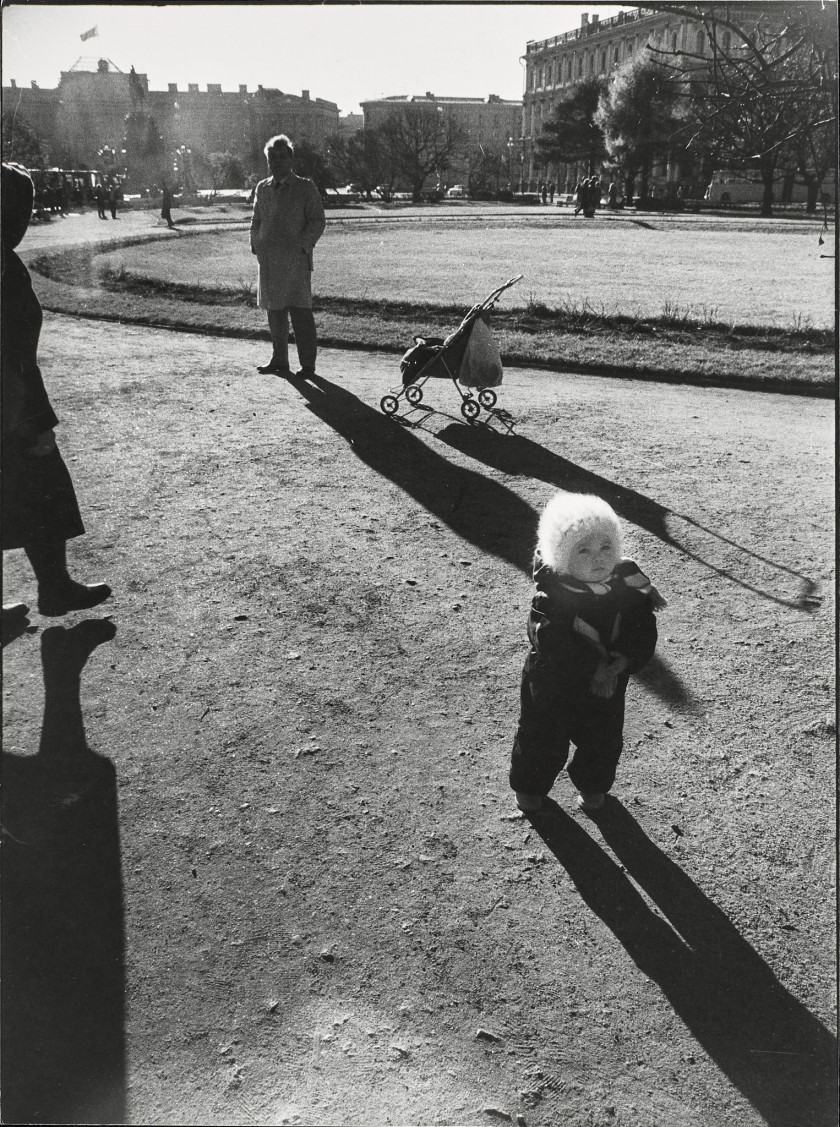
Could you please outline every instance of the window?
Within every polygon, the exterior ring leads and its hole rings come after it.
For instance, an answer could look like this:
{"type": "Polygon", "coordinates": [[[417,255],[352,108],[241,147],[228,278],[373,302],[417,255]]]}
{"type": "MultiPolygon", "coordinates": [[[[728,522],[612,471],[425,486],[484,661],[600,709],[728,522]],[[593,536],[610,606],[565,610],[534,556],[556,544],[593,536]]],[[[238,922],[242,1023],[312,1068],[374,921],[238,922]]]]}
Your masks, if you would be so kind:
{"type": "Polygon", "coordinates": [[[728,51],[730,47],[731,43],[731,34],[727,29],[723,34],[722,39],[722,46],[724,51],[728,51]]]}
{"type": "Polygon", "coordinates": [[[705,46],[705,37],[704,32],[700,31],[696,35],[695,49],[697,54],[703,54],[705,46]]]}
{"type": "Polygon", "coordinates": [[[674,32],[671,37],[671,51],[676,53],[678,49],[678,36],[676,32],[674,32]]]}
{"type": "Polygon", "coordinates": [[[600,70],[602,73],[606,71],[607,67],[607,53],[605,49],[601,53],[600,70]]]}

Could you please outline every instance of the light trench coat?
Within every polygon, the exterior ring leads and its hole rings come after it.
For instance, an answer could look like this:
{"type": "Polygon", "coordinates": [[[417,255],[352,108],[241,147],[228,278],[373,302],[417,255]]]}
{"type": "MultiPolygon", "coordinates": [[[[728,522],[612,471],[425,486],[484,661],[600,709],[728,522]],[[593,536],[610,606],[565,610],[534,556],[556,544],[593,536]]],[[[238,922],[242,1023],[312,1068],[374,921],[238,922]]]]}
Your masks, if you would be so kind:
{"type": "Polygon", "coordinates": [[[258,259],[258,280],[257,303],[262,309],[279,309],[287,307],[312,308],[311,275],[313,267],[313,248],[325,230],[325,215],[320,195],[313,181],[292,173],[283,184],[277,185],[272,176],[257,183],[250,232],[251,249],[258,259]]]}

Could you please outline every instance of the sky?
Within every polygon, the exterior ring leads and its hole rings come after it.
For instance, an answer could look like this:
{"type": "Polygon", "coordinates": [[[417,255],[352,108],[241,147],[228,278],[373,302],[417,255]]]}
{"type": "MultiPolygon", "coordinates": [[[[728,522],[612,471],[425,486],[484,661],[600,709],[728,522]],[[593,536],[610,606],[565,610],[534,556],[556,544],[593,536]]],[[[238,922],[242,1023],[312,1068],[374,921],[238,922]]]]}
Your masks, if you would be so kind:
{"type": "Polygon", "coordinates": [[[259,84],[299,96],[302,90],[338,104],[341,114],[360,113],[360,101],[388,95],[434,93],[439,95],[522,98],[523,68],[519,61],[528,41],[548,38],[580,25],[582,12],[596,13],[604,19],[633,4],[497,3],[446,3],[210,4],[109,5],[14,3],[3,6],[2,41],[3,84],[57,86],[62,71],[70,70],[80,57],[109,58],[120,70],[146,73],[152,90],[166,90],[173,81],[185,90],[188,83],[220,83],[224,91],[237,91],[242,83],[252,92],[259,84]],[[80,35],[94,27],[98,34],[82,42],[80,35]]]}

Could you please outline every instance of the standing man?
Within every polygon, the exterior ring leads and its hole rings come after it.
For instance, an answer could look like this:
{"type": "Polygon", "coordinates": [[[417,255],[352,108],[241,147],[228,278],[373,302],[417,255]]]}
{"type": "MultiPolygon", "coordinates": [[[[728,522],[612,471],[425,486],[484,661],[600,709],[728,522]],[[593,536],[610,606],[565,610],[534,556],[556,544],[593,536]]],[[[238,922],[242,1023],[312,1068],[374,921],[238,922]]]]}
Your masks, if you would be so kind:
{"type": "Polygon", "coordinates": [[[311,274],[313,267],[313,249],[325,228],[325,215],[320,195],[313,181],[296,175],[292,170],[294,151],[292,141],[282,133],[271,138],[264,148],[271,176],[257,183],[250,232],[251,251],[258,259],[258,307],[266,309],[273,350],[270,362],[257,368],[259,372],[290,376],[288,349],[288,319],[291,318],[301,368],[298,375],[305,378],[315,375],[317,339],[312,307],[311,274]]]}

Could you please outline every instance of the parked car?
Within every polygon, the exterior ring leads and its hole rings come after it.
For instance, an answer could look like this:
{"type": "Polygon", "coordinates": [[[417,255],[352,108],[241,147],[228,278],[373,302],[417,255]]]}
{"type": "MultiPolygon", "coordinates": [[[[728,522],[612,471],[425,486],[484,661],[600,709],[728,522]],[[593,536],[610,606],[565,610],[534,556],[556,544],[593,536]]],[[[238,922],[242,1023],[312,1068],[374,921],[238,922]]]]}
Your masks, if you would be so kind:
{"type": "Polygon", "coordinates": [[[467,199],[469,195],[467,188],[463,185],[454,185],[446,191],[446,199],[467,199]]]}

